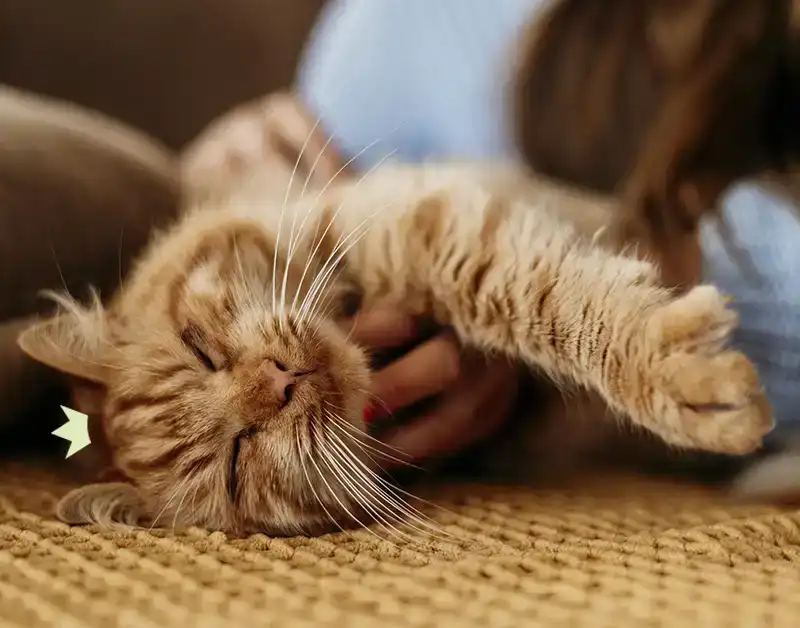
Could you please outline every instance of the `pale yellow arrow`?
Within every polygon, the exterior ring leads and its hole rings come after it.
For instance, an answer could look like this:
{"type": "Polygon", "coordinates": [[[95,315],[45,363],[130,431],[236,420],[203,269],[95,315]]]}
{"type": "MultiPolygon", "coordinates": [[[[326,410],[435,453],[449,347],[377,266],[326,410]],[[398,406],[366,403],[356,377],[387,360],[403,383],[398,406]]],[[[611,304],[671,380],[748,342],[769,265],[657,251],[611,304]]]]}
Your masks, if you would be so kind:
{"type": "Polygon", "coordinates": [[[88,430],[88,415],[79,412],[64,406],[60,406],[69,421],[51,433],[70,442],[70,446],[65,457],[68,458],[82,449],[88,446],[91,442],[88,430]]]}

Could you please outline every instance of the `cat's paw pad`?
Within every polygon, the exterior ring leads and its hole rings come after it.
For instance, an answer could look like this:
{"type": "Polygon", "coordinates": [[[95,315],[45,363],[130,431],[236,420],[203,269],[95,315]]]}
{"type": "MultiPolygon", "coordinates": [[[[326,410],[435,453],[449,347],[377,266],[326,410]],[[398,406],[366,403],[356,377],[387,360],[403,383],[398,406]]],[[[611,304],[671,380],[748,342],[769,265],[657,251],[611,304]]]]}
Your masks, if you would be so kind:
{"type": "Polygon", "coordinates": [[[771,409],[754,366],[742,353],[725,348],[737,321],[737,315],[727,307],[729,299],[712,286],[699,286],[656,311],[648,321],[645,346],[648,357],[644,387],[650,419],[664,439],[675,445],[728,454],[745,454],[757,449],[774,424],[771,409]]]}

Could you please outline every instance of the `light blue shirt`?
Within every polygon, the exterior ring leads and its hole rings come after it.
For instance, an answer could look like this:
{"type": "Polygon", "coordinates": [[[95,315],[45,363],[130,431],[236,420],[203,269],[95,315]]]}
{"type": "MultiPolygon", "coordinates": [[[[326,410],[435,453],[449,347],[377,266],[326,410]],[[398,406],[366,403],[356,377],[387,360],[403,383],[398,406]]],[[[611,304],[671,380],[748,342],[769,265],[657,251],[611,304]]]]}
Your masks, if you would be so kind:
{"type": "MultiPolygon", "coordinates": [[[[331,0],[315,29],[299,71],[298,86],[303,99],[347,157],[357,156],[355,164],[368,169],[395,150],[392,158],[414,162],[426,159],[469,158],[516,158],[509,126],[508,81],[520,29],[548,0],[331,0]]],[[[729,256],[712,228],[704,231],[707,279],[734,295],[742,320],[736,342],[756,362],[782,427],[800,421],[800,389],[795,382],[800,367],[800,223],[791,218],[789,205],[752,185],[740,185],[728,195],[724,208],[733,233],[759,272],[759,283],[747,279],[729,256]]]]}

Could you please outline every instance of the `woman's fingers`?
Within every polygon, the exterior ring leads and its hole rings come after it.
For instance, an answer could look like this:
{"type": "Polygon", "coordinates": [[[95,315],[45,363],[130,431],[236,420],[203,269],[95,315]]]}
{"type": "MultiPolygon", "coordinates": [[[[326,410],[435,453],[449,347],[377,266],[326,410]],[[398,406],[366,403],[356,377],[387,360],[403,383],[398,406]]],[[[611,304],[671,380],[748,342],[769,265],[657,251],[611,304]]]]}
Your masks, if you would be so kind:
{"type": "MultiPolygon", "coordinates": [[[[367,418],[371,420],[382,414],[387,414],[441,393],[455,382],[460,371],[461,356],[458,341],[451,332],[445,332],[419,345],[378,372],[374,375],[371,391],[375,400],[367,418]]],[[[351,321],[351,339],[358,344],[379,351],[407,346],[419,340],[420,326],[415,318],[399,310],[396,306],[379,305],[359,314],[351,321]]]]}
{"type": "MultiPolygon", "coordinates": [[[[487,361],[481,354],[463,352],[454,333],[446,331],[423,343],[373,375],[372,392],[376,400],[364,420],[370,421],[377,415],[408,407],[429,398],[439,397],[433,409],[387,436],[384,441],[389,447],[398,450],[411,459],[418,460],[451,454],[471,445],[492,434],[508,416],[516,399],[518,384],[518,370],[504,359],[487,361]]],[[[420,327],[417,321],[394,306],[375,306],[352,319],[351,339],[363,346],[379,351],[406,346],[419,339],[420,327]]]]}
{"type": "Polygon", "coordinates": [[[384,442],[391,448],[399,451],[412,460],[418,460],[439,457],[454,453],[487,438],[501,426],[512,410],[518,390],[518,373],[516,368],[501,360],[486,362],[484,358],[471,358],[472,365],[467,366],[457,385],[448,390],[432,410],[385,438],[384,442]]]}
{"type": "Polygon", "coordinates": [[[377,400],[378,407],[374,409],[380,413],[381,409],[389,412],[406,407],[430,397],[440,394],[452,385],[458,378],[461,366],[461,354],[457,340],[451,332],[445,332],[422,344],[375,374],[371,391],[377,400]]]}

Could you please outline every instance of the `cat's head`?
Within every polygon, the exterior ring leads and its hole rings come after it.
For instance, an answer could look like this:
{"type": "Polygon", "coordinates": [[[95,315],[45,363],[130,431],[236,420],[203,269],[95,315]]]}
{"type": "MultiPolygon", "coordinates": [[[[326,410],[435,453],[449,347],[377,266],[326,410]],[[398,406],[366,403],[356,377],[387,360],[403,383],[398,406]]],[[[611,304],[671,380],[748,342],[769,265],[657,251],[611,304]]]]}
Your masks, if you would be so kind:
{"type": "MultiPolygon", "coordinates": [[[[328,297],[339,298],[334,287],[316,293],[305,291],[294,297],[308,256],[299,253],[288,274],[285,300],[283,294],[284,253],[275,256],[274,244],[256,223],[222,221],[212,215],[160,237],[144,256],[116,298],[106,308],[97,300],[89,308],[61,298],[61,313],[26,330],[20,338],[20,346],[35,359],[99,387],[103,397],[101,421],[116,471],[128,479],[122,484],[93,485],[70,492],[59,505],[59,516],[69,522],[154,522],[157,526],[196,525],[238,533],[259,531],[277,534],[305,532],[345,516],[368,491],[370,475],[361,442],[369,378],[368,361],[331,316],[328,297]]],[[[303,284],[322,276],[312,266],[303,284]]]]}

